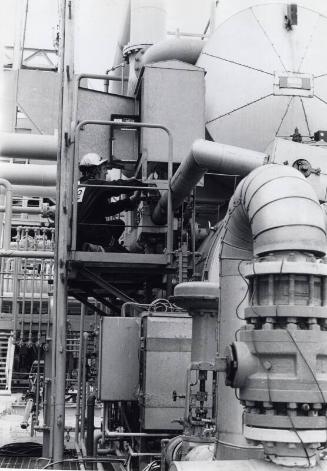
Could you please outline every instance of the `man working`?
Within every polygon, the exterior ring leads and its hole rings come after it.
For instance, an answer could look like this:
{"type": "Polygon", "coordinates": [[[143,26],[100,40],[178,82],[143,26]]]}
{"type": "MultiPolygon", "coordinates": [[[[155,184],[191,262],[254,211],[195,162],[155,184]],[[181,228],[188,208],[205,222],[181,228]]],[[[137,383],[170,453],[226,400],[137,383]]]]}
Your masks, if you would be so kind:
{"type": "Polygon", "coordinates": [[[83,250],[116,252],[127,251],[119,242],[119,239],[123,233],[126,224],[120,219],[116,219],[108,220],[108,218],[121,212],[131,210],[136,208],[140,201],[140,192],[130,188],[125,188],[132,186],[142,186],[142,182],[135,179],[108,181],[106,179],[106,175],[108,168],[108,161],[101,159],[99,155],[95,153],[87,153],[82,159],[79,165],[79,168],[82,174],[78,191],[77,228],[77,250],[83,250]],[[126,198],[115,201],[110,201],[111,197],[115,197],[126,194],[126,198]]]}

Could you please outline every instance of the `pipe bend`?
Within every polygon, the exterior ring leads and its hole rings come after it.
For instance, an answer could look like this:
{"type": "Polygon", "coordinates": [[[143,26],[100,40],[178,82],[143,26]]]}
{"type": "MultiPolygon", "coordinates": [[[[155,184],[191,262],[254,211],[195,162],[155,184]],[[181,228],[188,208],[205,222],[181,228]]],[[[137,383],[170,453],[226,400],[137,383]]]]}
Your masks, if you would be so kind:
{"type": "MultiPolygon", "coordinates": [[[[189,195],[192,190],[208,170],[219,173],[224,173],[230,175],[234,175],[245,176],[254,169],[264,164],[267,156],[263,153],[237,147],[204,140],[205,139],[197,139],[192,145],[189,153],[180,165],[170,182],[172,198],[172,207],[174,211],[182,204],[185,197],[189,195]]],[[[152,219],[155,224],[161,224],[165,222],[167,210],[168,195],[166,191],[162,196],[152,214],[152,219]]]]}
{"type": "Polygon", "coordinates": [[[207,42],[199,39],[172,38],[174,39],[167,39],[159,42],[148,48],[145,52],[142,58],[142,66],[155,62],[171,60],[179,60],[190,64],[195,65],[204,46],[207,42]]]}
{"type": "Polygon", "coordinates": [[[248,241],[253,239],[253,254],[257,256],[276,251],[308,251],[322,257],[326,252],[326,233],[324,215],[314,190],[301,173],[292,167],[274,164],[261,167],[251,172],[238,186],[230,203],[228,213],[225,219],[225,228],[222,240],[221,257],[226,258],[226,247],[239,250],[248,249],[248,241]]]}

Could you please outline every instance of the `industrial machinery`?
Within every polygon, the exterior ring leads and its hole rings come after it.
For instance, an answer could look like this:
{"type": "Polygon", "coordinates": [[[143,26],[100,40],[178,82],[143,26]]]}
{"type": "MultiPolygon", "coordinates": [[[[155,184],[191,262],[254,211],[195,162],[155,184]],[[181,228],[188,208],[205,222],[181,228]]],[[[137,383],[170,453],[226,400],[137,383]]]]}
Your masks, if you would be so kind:
{"type": "MultiPolygon", "coordinates": [[[[39,77],[40,106],[52,96],[46,90],[53,90],[54,115],[44,124],[34,100],[29,101],[36,128],[48,127],[39,134],[1,132],[1,154],[8,158],[27,158],[45,163],[27,163],[25,176],[18,172],[17,163],[0,163],[2,231],[0,287],[1,312],[4,335],[0,340],[7,343],[3,387],[7,394],[19,372],[19,352],[28,349],[34,372],[22,425],[43,436],[42,457],[49,459],[48,465],[64,470],[72,461],[82,468],[146,471],[238,470],[327,469],[327,267],[326,260],[327,146],[327,61],[325,57],[327,9],[322,0],[279,1],[223,0],[214,3],[206,31],[198,38],[179,33],[167,40],[167,6],[165,0],[132,0],[125,3],[125,16],[113,67],[101,73],[78,71],[78,17],[88,9],[82,2],[61,0],[58,70],[38,72],[23,68],[19,79],[24,86],[39,77]],[[87,252],[79,242],[78,200],[84,187],[79,180],[78,162],[86,153],[95,152],[109,163],[111,179],[136,177],[138,184],[129,188],[141,194],[138,207],[117,216],[125,225],[118,252],[108,249],[87,252]],[[53,131],[56,117],[59,122],[58,135],[53,131]],[[74,449],[74,456],[67,457],[67,448],[74,449]],[[67,409],[74,410],[72,421],[67,409]]],[[[114,187],[110,177],[101,187],[114,187]]],[[[107,7],[99,0],[98,15],[107,7]]]]}

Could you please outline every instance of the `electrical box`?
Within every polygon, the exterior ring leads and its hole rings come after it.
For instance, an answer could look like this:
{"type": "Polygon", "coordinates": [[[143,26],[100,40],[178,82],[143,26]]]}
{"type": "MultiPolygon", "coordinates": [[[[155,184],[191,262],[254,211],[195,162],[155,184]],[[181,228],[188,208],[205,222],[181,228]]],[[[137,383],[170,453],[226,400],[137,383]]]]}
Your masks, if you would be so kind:
{"type": "MultiPolygon", "coordinates": [[[[205,138],[205,94],[204,73],[203,69],[183,62],[174,60],[154,63],[145,66],[141,82],[141,121],[151,123],[159,123],[167,127],[173,135],[173,163],[180,163],[188,154],[195,139],[200,138],[205,138]]],[[[149,162],[168,162],[168,136],[163,130],[157,129],[142,129],[141,151],[144,158],[149,162]]]]}
{"type": "Polygon", "coordinates": [[[146,430],[178,430],[182,428],[179,423],[174,422],[184,416],[186,371],[189,366],[191,358],[192,319],[187,315],[178,315],[174,313],[168,314],[162,313],[144,317],[142,323],[142,329],[143,345],[141,351],[141,392],[140,396],[141,416],[141,427],[146,430]],[[173,392],[176,392],[174,401],[173,392]]]}
{"type": "Polygon", "coordinates": [[[101,321],[100,334],[99,371],[98,398],[102,401],[136,401],[138,397],[139,373],[139,356],[140,334],[140,319],[133,317],[103,317],[101,321]]]}

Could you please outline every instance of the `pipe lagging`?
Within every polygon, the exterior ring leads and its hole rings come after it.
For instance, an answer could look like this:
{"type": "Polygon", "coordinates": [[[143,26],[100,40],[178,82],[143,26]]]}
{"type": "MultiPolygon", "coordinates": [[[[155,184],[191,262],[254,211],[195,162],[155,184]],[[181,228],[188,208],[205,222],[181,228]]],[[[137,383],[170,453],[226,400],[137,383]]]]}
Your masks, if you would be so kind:
{"type": "Polygon", "coordinates": [[[16,164],[6,163],[0,162],[0,178],[4,178],[14,185],[26,185],[49,186],[56,186],[56,165],[49,165],[27,164],[16,164]]]}
{"type": "MultiPolygon", "coordinates": [[[[233,175],[245,176],[254,169],[264,164],[267,157],[264,153],[204,140],[199,139],[194,142],[188,155],[181,164],[174,175],[170,183],[172,199],[172,209],[176,210],[204,175],[208,171],[233,175]]],[[[152,221],[156,224],[162,224],[166,222],[168,199],[168,192],[165,192],[162,196],[154,210],[152,216],[152,221]]]]}
{"type": "Polygon", "coordinates": [[[27,196],[25,197],[31,196],[36,197],[55,198],[56,194],[56,187],[54,186],[49,186],[17,185],[12,185],[13,195],[14,196],[27,196]]]}
{"type": "Polygon", "coordinates": [[[48,135],[26,134],[12,133],[0,132],[0,156],[12,158],[20,158],[57,161],[58,139],[56,135],[48,135]]]}
{"type": "Polygon", "coordinates": [[[224,227],[221,239],[221,259],[237,259],[240,252],[248,253],[250,259],[251,253],[255,256],[260,256],[268,253],[282,251],[306,251],[322,257],[326,254],[326,234],[324,214],[313,188],[299,171],[289,166],[270,164],[256,169],[240,182],[230,202],[228,211],[224,221],[224,227]]]}
{"type": "Polygon", "coordinates": [[[198,39],[173,38],[164,40],[157,43],[148,48],[143,55],[141,61],[142,66],[160,61],[177,60],[195,65],[206,42],[202,40],[198,39]]]}

